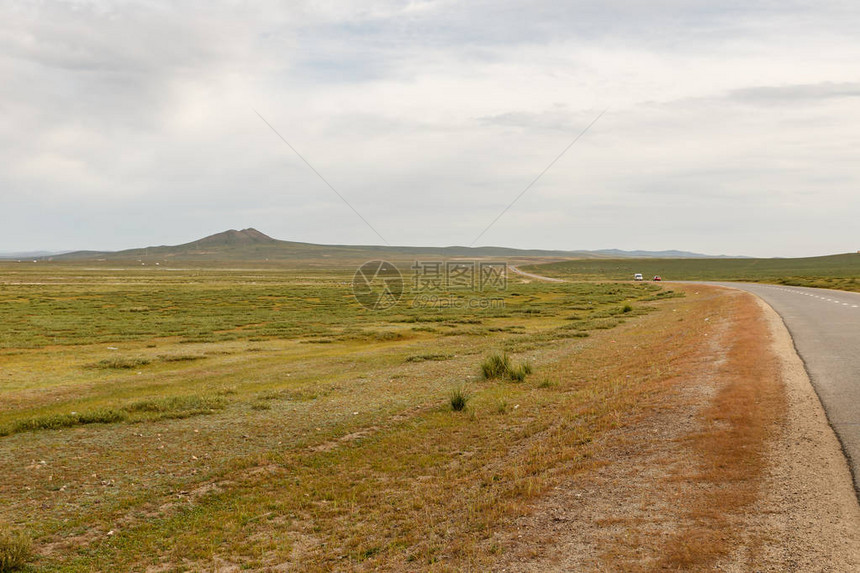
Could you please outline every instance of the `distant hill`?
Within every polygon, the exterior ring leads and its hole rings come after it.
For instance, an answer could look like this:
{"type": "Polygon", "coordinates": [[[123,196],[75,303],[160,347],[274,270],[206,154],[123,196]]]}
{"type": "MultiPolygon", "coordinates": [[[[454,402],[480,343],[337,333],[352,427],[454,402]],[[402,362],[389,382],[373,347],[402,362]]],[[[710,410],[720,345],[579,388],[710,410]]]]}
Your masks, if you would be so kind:
{"type": "Polygon", "coordinates": [[[722,255],[706,255],[702,254],[676,250],[648,251],[639,250],[627,251],[615,249],[602,249],[604,250],[588,251],[591,253],[614,258],[671,258],[675,259],[698,258],[704,259],[719,258],[747,258],[749,257],[722,255]]]}
{"type": "Polygon", "coordinates": [[[788,285],[811,286],[860,291],[860,253],[846,253],[844,254],[798,258],[771,258],[767,259],[745,258],[712,258],[708,259],[670,258],[665,259],[645,258],[588,259],[570,260],[523,267],[524,270],[551,277],[578,280],[628,280],[637,272],[648,278],[658,274],[665,280],[736,280],[774,282],[788,285]]]}
{"type": "Polygon", "coordinates": [[[437,247],[384,246],[362,245],[326,245],[278,240],[252,228],[240,230],[229,230],[187,243],[171,246],[155,246],[117,251],[78,251],[52,256],[51,261],[109,261],[162,262],[181,261],[185,262],[290,261],[310,261],[346,259],[350,260],[386,257],[397,259],[420,256],[433,256],[450,258],[465,257],[479,258],[490,257],[513,258],[541,258],[558,260],[576,258],[660,257],[705,258],[709,256],[681,251],[622,251],[618,250],[586,251],[519,249],[500,247],[471,247],[459,246],[437,247]]]}
{"type": "Polygon", "coordinates": [[[65,253],[67,251],[24,251],[22,252],[0,252],[0,259],[33,259],[53,256],[65,253]]]}

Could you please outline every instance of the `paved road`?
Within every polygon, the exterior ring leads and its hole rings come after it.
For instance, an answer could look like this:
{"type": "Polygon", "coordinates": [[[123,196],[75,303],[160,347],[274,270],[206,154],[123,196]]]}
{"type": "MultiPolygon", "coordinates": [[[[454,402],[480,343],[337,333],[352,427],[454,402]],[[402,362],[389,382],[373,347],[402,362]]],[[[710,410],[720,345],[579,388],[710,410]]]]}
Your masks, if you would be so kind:
{"type": "Polygon", "coordinates": [[[741,289],[757,295],[769,304],[782,318],[793,338],[797,351],[805,363],[814,387],[827,413],[831,425],[841,441],[853,473],[855,489],[860,497],[860,293],[856,293],[812,288],[740,283],[709,283],[741,289]]]}

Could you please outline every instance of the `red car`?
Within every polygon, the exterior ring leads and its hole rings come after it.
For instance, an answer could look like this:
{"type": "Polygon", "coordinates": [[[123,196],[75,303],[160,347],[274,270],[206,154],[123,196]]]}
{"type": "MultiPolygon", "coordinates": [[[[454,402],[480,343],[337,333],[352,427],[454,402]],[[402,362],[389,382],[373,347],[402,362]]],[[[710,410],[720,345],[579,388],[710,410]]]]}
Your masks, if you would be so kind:
{"type": "Polygon", "coordinates": [[[662,281],[662,279],[659,275],[655,275],[652,280],[655,281],[662,281]]]}

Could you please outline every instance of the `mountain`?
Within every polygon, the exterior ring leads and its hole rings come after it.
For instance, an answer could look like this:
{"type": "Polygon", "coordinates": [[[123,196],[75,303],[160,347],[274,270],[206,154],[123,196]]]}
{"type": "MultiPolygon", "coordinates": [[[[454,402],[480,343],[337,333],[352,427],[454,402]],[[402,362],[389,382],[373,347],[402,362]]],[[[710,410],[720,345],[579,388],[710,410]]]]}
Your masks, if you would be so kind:
{"type": "Polygon", "coordinates": [[[280,242],[253,228],[249,228],[240,231],[230,230],[212,235],[185,245],[180,245],[180,247],[187,247],[210,248],[214,247],[259,244],[272,244],[280,242]]]}
{"type": "Polygon", "coordinates": [[[252,228],[240,230],[229,230],[187,243],[171,246],[163,245],[112,252],[106,251],[79,251],[52,256],[50,260],[63,261],[115,261],[151,263],[176,261],[191,262],[248,261],[303,261],[307,262],[343,259],[355,260],[387,257],[397,259],[422,256],[454,258],[459,257],[541,258],[558,260],[574,258],[613,258],[646,257],[707,258],[707,256],[680,251],[663,251],[659,252],[606,250],[602,251],[582,251],[519,249],[500,247],[468,247],[462,246],[426,247],[357,245],[326,245],[278,240],[252,228]]]}
{"type": "Polygon", "coordinates": [[[113,252],[107,251],[77,251],[53,257],[54,260],[126,260],[131,259],[200,260],[257,260],[294,258],[312,254],[322,246],[277,240],[253,228],[238,230],[233,229],[212,235],[187,243],[171,246],[165,245],[131,249],[113,252]]]}

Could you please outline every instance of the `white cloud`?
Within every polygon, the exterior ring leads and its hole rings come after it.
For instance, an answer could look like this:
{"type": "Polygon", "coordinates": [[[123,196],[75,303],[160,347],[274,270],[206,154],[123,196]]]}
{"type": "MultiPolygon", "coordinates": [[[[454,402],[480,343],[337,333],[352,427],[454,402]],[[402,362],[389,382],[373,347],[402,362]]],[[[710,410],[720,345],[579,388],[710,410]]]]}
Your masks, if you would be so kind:
{"type": "Polygon", "coordinates": [[[0,251],[82,247],[118,248],[183,240],[231,227],[254,226],[279,238],[330,243],[371,243],[379,240],[254,114],[256,108],[393,244],[468,244],[604,107],[610,110],[480,241],[499,245],[551,248],[669,248],[764,255],[802,255],[854,250],[860,176],[856,164],[860,44],[857,13],[846,3],[652,2],[391,2],[265,3],[253,11],[237,4],[59,2],[2,4],[0,16],[0,221],[6,230],[0,251]]]}

